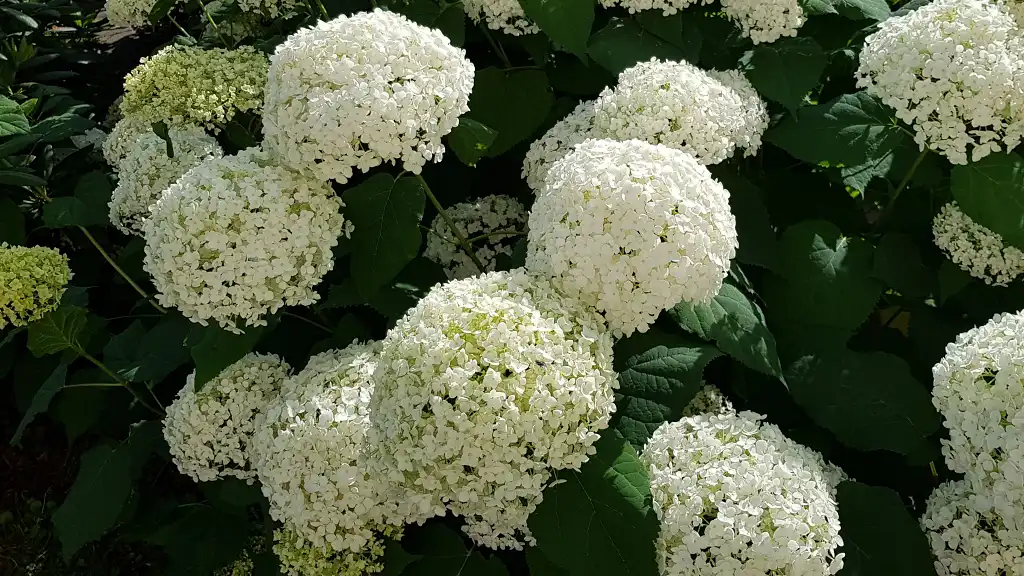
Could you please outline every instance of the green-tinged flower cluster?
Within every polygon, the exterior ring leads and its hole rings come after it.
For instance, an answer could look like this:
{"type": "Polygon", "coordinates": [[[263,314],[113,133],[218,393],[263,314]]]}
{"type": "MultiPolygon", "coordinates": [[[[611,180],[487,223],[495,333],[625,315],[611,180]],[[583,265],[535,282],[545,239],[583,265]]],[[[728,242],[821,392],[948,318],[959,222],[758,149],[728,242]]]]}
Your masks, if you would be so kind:
{"type": "Polygon", "coordinates": [[[265,55],[248,46],[233,50],[200,48],[172,45],[145,59],[125,79],[125,94],[119,110],[125,118],[131,117],[141,121],[192,124],[215,129],[231,120],[235,113],[261,109],[269,62],[265,55]]]}
{"type": "Polygon", "coordinates": [[[383,570],[384,538],[401,539],[403,529],[394,527],[385,527],[381,535],[370,539],[359,553],[348,550],[340,552],[329,552],[323,548],[312,545],[287,528],[276,530],[274,534],[275,543],[273,549],[280,562],[281,572],[289,576],[362,576],[379,573],[383,570]]]}
{"type": "Polygon", "coordinates": [[[0,246],[0,330],[10,325],[22,326],[39,319],[49,312],[56,309],[66,286],[72,276],[67,257],[56,250],[44,247],[31,247],[11,246],[3,242],[0,246]]]}

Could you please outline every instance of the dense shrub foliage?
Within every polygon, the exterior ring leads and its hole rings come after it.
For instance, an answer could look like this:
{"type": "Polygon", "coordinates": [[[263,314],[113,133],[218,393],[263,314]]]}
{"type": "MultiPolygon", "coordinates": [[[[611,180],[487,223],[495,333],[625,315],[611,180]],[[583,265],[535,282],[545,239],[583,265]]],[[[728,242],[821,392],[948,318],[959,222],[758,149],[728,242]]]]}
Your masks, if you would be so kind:
{"type": "Polygon", "coordinates": [[[52,420],[82,452],[74,484],[49,518],[67,566],[100,539],[150,547],[158,574],[332,576],[583,576],[1024,576],[1024,212],[1024,9],[1018,0],[364,0],[106,0],[106,19],[155,41],[126,75],[113,105],[97,96],[85,70],[97,56],[93,13],[62,0],[45,4],[0,0],[0,375],[21,414],[11,445],[52,420]]]}

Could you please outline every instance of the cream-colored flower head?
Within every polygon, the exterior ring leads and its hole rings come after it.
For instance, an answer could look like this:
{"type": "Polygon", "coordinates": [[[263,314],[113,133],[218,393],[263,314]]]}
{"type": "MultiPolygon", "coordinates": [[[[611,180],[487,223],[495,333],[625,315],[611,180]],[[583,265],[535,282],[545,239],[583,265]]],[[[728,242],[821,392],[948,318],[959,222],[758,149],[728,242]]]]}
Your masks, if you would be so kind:
{"type": "Polygon", "coordinates": [[[0,246],[0,330],[8,326],[24,326],[31,322],[41,318],[58,307],[65,288],[72,276],[67,257],[54,249],[39,246],[35,247],[10,246],[3,242],[0,246]]]}

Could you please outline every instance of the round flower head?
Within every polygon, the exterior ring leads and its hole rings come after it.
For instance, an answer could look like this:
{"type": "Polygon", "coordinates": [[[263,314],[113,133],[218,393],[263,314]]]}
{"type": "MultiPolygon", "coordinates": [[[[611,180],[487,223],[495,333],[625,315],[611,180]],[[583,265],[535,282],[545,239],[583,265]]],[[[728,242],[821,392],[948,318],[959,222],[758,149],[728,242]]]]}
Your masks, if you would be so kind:
{"type": "Polygon", "coordinates": [[[947,345],[945,356],[933,368],[933,403],[943,417],[950,438],[943,441],[943,453],[949,468],[957,472],[970,473],[1002,487],[1002,492],[1024,491],[1024,336],[1024,313],[996,315],[987,323],[959,335],[955,341],[947,345]]]}
{"type": "MultiPolygon", "coordinates": [[[[135,144],[139,137],[152,132],[154,123],[140,117],[131,116],[119,118],[102,144],[102,153],[107,163],[118,173],[121,162],[135,149],[135,144]]],[[[169,131],[171,128],[184,129],[183,125],[172,123],[168,125],[169,131]]]]}
{"type": "Polygon", "coordinates": [[[486,271],[494,271],[499,253],[511,257],[513,242],[526,223],[527,211],[517,200],[505,195],[492,195],[470,202],[457,204],[447,209],[447,213],[457,227],[469,238],[483,237],[473,244],[475,254],[484,266],[486,270],[479,270],[472,260],[458,244],[456,238],[440,214],[435,218],[432,225],[434,233],[428,234],[424,256],[444,267],[448,279],[461,279],[486,271]]]}
{"type": "Polygon", "coordinates": [[[188,376],[186,383],[168,409],[163,422],[163,435],[168,444],[172,458],[180,472],[199,482],[229,477],[251,480],[256,476],[250,465],[248,452],[252,437],[257,428],[256,417],[277,394],[283,380],[289,376],[290,367],[277,356],[251,353],[226,368],[197,392],[195,388],[195,372],[188,376]]]}
{"type": "Polygon", "coordinates": [[[176,45],[170,45],[148,58],[126,76],[124,84],[125,93],[120,112],[126,117],[135,117],[142,121],[194,124],[216,129],[230,121],[237,112],[258,111],[262,106],[264,89],[267,79],[268,62],[266,56],[248,45],[232,50],[218,48],[206,49],[176,45]]]}
{"type": "Polygon", "coordinates": [[[933,232],[935,245],[941,250],[957,265],[972,276],[983,280],[988,284],[1006,286],[1024,271],[1024,252],[1013,246],[1005,245],[1000,235],[977,223],[968,216],[954,202],[944,206],[933,221],[933,232]]]}
{"type": "Polygon", "coordinates": [[[346,183],[356,167],[363,172],[384,162],[401,161],[405,169],[418,174],[427,161],[439,161],[445,149],[440,139],[458,125],[458,117],[468,110],[468,99],[473,87],[474,65],[439,31],[419,25],[400,15],[381,10],[340,17],[294,33],[277,48],[271,60],[263,120],[264,146],[283,163],[320,179],[346,183]]]}
{"type": "Polygon", "coordinates": [[[722,0],[721,4],[723,13],[738,24],[744,36],[750,37],[754,44],[775,42],[778,38],[795,36],[806,19],[798,0],[722,0]]]}
{"type": "Polygon", "coordinates": [[[67,257],[54,249],[39,246],[35,247],[10,246],[6,243],[0,243],[0,330],[8,326],[23,326],[41,318],[58,307],[65,288],[72,276],[67,257]]]}
{"type": "Polygon", "coordinates": [[[992,152],[1012,149],[1018,144],[1024,131],[1024,60],[1020,56],[1024,48],[1024,39],[1018,31],[1011,15],[988,0],[936,0],[902,16],[886,19],[865,41],[857,74],[857,84],[895,110],[897,117],[915,128],[915,140],[922,148],[926,146],[941,153],[953,164],[966,164],[969,158],[976,161],[992,152]]]}
{"type": "Polygon", "coordinates": [[[518,0],[463,0],[462,4],[467,15],[476,23],[484,22],[491,30],[498,30],[513,36],[534,34],[540,31],[539,27],[527,18],[523,9],[518,0]]]}
{"type": "Polygon", "coordinates": [[[965,481],[945,483],[937,487],[928,499],[926,511],[920,521],[929,541],[936,560],[935,569],[939,576],[1016,576],[1024,573],[1024,502],[1018,501],[1010,515],[1002,515],[993,508],[993,500],[999,497],[998,493],[986,490],[976,491],[965,481]]]}
{"type": "Polygon", "coordinates": [[[532,542],[526,519],[540,501],[542,491],[552,480],[553,470],[579,467],[590,455],[599,432],[607,426],[614,407],[613,390],[618,384],[611,366],[611,341],[597,316],[558,294],[550,283],[518,269],[510,272],[493,272],[436,286],[394,326],[383,342],[371,407],[373,417],[368,439],[378,449],[369,462],[370,471],[409,491],[407,498],[425,510],[443,504],[469,522],[465,530],[476,543],[493,548],[520,548],[523,542],[532,542]]]}
{"type": "MultiPolygon", "coordinates": [[[[323,548],[312,546],[309,542],[298,536],[294,530],[287,527],[274,532],[275,543],[273,549],[280,562],[281,573],[290,576],[363,576],[383,571],[384,542],[381,537],[374,537],[358,551],[345,550],[340,552],[328,552],[323,548]]],[[[389,538],[398,539],[401,535],[401,529],[393,528],[388,531],[389,538]]]]}
{"type": "Polygon", "coordinates": [[[160,303],[178,308],[187,318],[204,325],[211,319],[228,331],[241,332],[235,322],[242,321],[251,326],[266,325],[261,317],[286,305],[310,305],[320,297],[313,289],[333,266],[333,249],[342,233],[349,234],[352,226],[338,212],[343,205],[328,184],[311,180],[270,163],[259,149],[248,149],[236,155],[208,159],[188,172],[166,190],[151,210],[150,218],[145,222],[145,269],[152,275],[160,303]]]}
{"type": "Polygon", "coordinates": [[[567,116],[558,122],[539,139],[533,142],[526,154],[521,174],[530,188],[536,191],[541,188],[548,171],[553,163],[563,158],[572,148],[588,139],[599,137],[594,128],[595,119],[593,102],[582,102],[567,116]]]}
{"type": "Polygon", "coordinates": [[[155,133],[149,132],[139,137],[119,166],[119,182],[112,194],[109,204],[109,217],[114,226],[126,234],[142,235],[144,222],[149,216],[149,209],[166,189],[186,172],[207,158],[222,156],[222,151],[216,140],[197,127],[188,127],[183,129],[171,128],[167,131],[173,156],[168,156],[168,143],[155,133]]]}
{"type": "Polygon", "coordinates": [[[358,553],[382,533],[404,524],[406,519],[397,516],[401,501],[386,499],[377,478],[364,473],[360,463],[369,421],[369,405],[373,387],[372,375],[377,363],[378,343],[361,344],[356,342],[343,349],[327,351],[312,357],[306,367],[284,385],[279,399],[267,408],[253,443],[255,466],[273,518],[286,524],[298,539],[325,556],[346,552],[358,553]]]}
{"type": "Polygon", "coordinates": [[[121,27],[142,28],[150,25],[149,16],[157,2],[156,0],[107,0],[104,7],[107,19],[114,26],[121,27]]]}
{"type": "Polygon", "coordinates": [[[744,576],[761,573],[782,576],[822,576],[836,573],[843,566],[843,554],[835,554],[842,542],[835,488],[844,476],[841,471],[823,460],[819,453],[787,439],[776,426],[759,422],[762,416],[749,412],[697,416],[662,425],[655,431],[640,457],[650,473],[654,508],[662,524],[657,544],[661,575],[744,576]]]}
{"type": "Polygon", "coordinates": [[[588,140],[552,167],[530,213],[526,267],[533,273],[552,278],[560,290],[604,314],[614,335],[628,335],[637,330],[644,331],[663,310],[683,301],[703,302],[718,293],[738,245],[734,217],[729,208],[729,193],[693,156],[670,148],[638,141],[588,140]]]}
{"type": "Polygon", "coordinates": [[[718,414],[735,413],[736,411],[733,405],[723,393],[716,386],[705,384],[693,399],[687,404],[682,413],[683,417],[696,416],[702,414],[718,414]]]}
{"type": "Polygon", "coordinates": [[[737,148],[743,148],[747,156],[755,154],[761,144],[761,137],[768,125],[767,106],[748,81],[737,71],[705,71],[686,62],[663,62],[653,59],[622,71],[615,89],[606,88],[595,101],[595,127],[600,137],[620,140],[638,139],[675,148],[694,155],[704,164],[716,164],[732,156],[737,148]]]}

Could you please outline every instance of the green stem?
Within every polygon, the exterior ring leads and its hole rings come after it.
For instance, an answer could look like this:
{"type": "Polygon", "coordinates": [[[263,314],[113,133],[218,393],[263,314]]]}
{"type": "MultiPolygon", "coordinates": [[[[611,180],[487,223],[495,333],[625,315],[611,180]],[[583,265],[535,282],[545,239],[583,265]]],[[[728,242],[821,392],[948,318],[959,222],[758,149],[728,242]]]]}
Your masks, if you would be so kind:
{"type": "Polygon", "coordinates": [[[209,13],[204,2],[201,0],[197,0],[200,6],[202,11],[220,39],[223,45],[227,48],[233,48],[233,44],[228,42],[224,35],[222,33],[220,28],[209,13]]]}
{"type": "MultiPolygon", "coordinates": [[[[330,16],[326,9],[320,0],[314,0],[315,4],[317,7],[320,13],[323,17],[324,21],[331,20],[330,16]]],[[[311,2],[310,4],[311,12],[313,7],[311,2]]],[[[307,4],[309,1],[307,0],[307,4]]]]}
{"type": "Polygon", "coordinates": [[[284,310],[283,315],[289,317],[302,321],[308,324],[318,328],[323,331],[329,334],[333,334],[332,330],[326,326],[297,314],[292,313],[284,310]]]}
{"type": "Polygon", "coordinates": [[[163,410],[155,408],[152,406],[131,387],[128,382],[123,380],[100,361],[88,353],[82,348],[76,345],[73,349],[84,358],[89,361],[114,380],[118,382],[120,386],[129,391],[136,399],[140,404],[156,414],[162,416],[165,414],[163,410]]]}
{"type": "Polygon", "coordinates": [[[543,67],[534,65],[527,65],[529,66],[524,66],[506,67],[503,71],[507,73],[520,71],[543,70],[543,67]]]}
{"type": "Polygon", "coordinates": [[[501,45],[492,37],[486,25],[481,23],[479,27],[485,37],[495,52],[502,61],[506,69],[513,68],[510,61],[501,45]]]}
{"type": "Polygon", "coordinates": [[[112,388],[123,387],[123,383],[81,383],[79,384],[72,384],[66,385],[62,387],[63,389],[72,388],[105,388],[110,387],[112,388]]]}
{"type": "Polygon", "coordinates": [[[420,228],[426,231],[430,234],[432,234],[436,236],[447,243],[452,244],[457,246],[457,244],[450,239],[445,237],[432,228],[424,225],[420,225],[420,228]]]}
{"type": "Polygon", "coordinates": [[[134,282],[103,248],[87,229],[81,226],[77,226],[90,242],[100,253],[109,264],[127,281],[130,286],[144,298],[155,308],[161,313],[165,313],[168,311],[162,307],[145,292],[138,284],[134,282]]]}
{"type": "Polygon", "coordinates": [[[168,14],[168,17],[177,29],[188,38],[191,39],[193,38],[190,33],[181,26],[178,22],[172,15],[168,14]]]}
{"type": "Polygon", "coordinates": [[[496,236],[522,236],[526,233],[516,230],[507,230],[505,231],[496,231],[479,235],[468,239],[467,242],[471,244],[481,240],[496,236]]]}
{"type": "Polygon", "coordinates": [[[915,160],[908,172],[900,182],[895,190],[886,207],[876,223],[876,227],[880,225],[884,222],[894,209],[895,204],[901,193],[908,185],[916,171],[929,151],[926,147],[915,160]]]}
{"type": "Polygon", "coordinates": [[[448,227],[456,237],[458,245],[464,250],[476,266],[480,272],[485,272],[485,267],[471,248],[463,232],[455,224],[435,196],[426,182],[421,175],[415,175],[422,185],[428,197],[448,227]]]}

